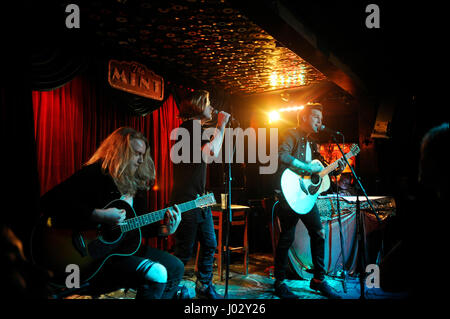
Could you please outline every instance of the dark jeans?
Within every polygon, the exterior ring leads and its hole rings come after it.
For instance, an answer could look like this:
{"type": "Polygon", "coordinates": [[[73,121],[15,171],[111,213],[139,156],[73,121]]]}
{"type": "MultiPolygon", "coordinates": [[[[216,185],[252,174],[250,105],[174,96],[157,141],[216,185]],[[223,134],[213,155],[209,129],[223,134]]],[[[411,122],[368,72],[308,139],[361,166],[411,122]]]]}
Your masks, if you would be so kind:
{"type": "Polygon", "coordinates": [[[292,244],[295,238],[295,228],[300,218],[305,226],[311,239],[311,252],[314,269],[314,279],[323,280],[325,276],[324,261],[324,249],[325,241],[319,212],[315,204],[313,208],[308,214],[300,215],[291,210],[286,203],[280,203],[277,212],[280,221],[281,229],[278,243],[275,254],[274,267],[274,275],[277,280],[281,281],[285,279],[288,260],[288,251],[292,244]]]}
{"type": "Polygon", "coordinates": [[[194,246],[197,242],[197,238],[200,243],[200,250],[198,264],[198,271],[196,274],[198,280],[204,284],[208,284],[212,281],[212,276],[214,258],[214,254],[217,247],[217,244],[212,215],[210,207],[205,209],[197,209],[184,213],[180,224],[175,234],[176,241],[174,254],[186,265],[192,255],[194,246]]]}
{"type": "Polygon", "coordinates": [[[137,288],[139,295],[149,298],[153,298],[170,299],[174,297],[184,273],[184,265],[179,259],[167,252],[154,248],[146,246],[142,246],[138,252],[134,255],[125,257],[119,256],[113,256],[106,262],[94,283],[105,286],[121,286],[131,288],[137,288]],[[161,287],[145,280],[145,273],[137,271],[137,266],[145,259],[161,264],[166,268],[168,278],[163,291],[161,293],[161,287]]]}

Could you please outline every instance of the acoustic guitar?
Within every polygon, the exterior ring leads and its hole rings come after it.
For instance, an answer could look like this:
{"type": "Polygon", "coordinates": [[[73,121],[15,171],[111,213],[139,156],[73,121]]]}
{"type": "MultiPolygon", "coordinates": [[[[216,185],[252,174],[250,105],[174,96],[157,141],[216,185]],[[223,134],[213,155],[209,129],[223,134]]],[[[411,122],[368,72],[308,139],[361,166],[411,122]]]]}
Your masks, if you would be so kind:
{"type": "MultiPolygon", "coordinates": [[[[78,265],[80,272],[80,282],[85,283],[92,279],[101,269],[107,260],[113,256],[130,256],[136,253],[140,248],[142,239],[141,227],[157,222],[164,219],[167,208],[138,216],[132,207],[125,200],[115,199],[103,208],[112,208],[123,209],[127,212],[125,221],[119,225],[98,224],[97,228],[84,231],[53,227],[49,219],[44,223],[36,226],[32,238],[32,259],[38,266],[51,272],[52,276],[51,282],[56,285],[64,285],[67,276],[66,267],[70,265],[78,265]]],[[[214,205],[216,201],[213,192],[190,201],[177,205],[181,213],[198,208],[202,208],[214,205]]]]}
{"type": "MultiPolygon", "coordinates": [[[[342,157],[337,160],[323,169],[321,172],[309,175],[304,174],[300,172],[296,172],[288,168],[284,170],[281,176],[281,189],[285,199],[294,212],[301,215],[310,212],[314,205],[317,199],[319,194],[328,190],[330,186],[330,180],[328,174],[337,168],[342,157]]],[[[349,152],[344,156],[348,159],[358,154],[360,150],[358,145],[354,144],[349,152]]],[[[319,160],[314,160],[310,163],[317,163],[324,167],[319,160]]]]}

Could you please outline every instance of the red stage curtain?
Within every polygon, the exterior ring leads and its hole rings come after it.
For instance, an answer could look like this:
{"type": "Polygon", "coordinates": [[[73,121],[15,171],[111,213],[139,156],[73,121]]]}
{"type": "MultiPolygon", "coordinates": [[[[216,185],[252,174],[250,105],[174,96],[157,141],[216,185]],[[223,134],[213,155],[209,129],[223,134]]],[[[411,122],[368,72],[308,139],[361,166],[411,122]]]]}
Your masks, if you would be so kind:
{"type": "MultiPolygon", "coordinates": [[[[151,137],[150,141],[153,151],[152,155],[155,162],[156,176],[155,184],[151,195],[150,202],[154,203],[155,209],[160,209],[168,206],[169,199],[173,184],[173,165],[170,159],[170,150],[175,141],[170,141],[170,134],[173,129],[180,126],[181,121],[178,117],[179,112],[173,97],[170,95],[161,108],[156,110],[151,113],[151,123],[146,126],[152,130],[146,135],[151,137]]],[[[173,236],[168,236],[167,241],[164,245],[166,249],[170,249],[174,246],[175,241],[173,236]]]]}
{"type": "Polygon", "coordinates": [[[172,130],[180,126],[181,121],[178,117],[178,110],[175,101],[171,95],[166,101],[162,108],[158,109],[152,113],[152,126],[153,134],[149,134],[152,138],[152,146],[155,151],[153,155],[154,157],[157,175],[155,186],[156,191],[152,194],[158,195],[154,200],[162,207],[166,206],[169,200],[170,192],[167,190],[171,190],[173,186],[173,165],[170,159],[170,150],[175,141],[170,141],[170,135],[172,130]]]}
{"type": "MultiPolygon", "coordinates": [[[[169,157],[171,144],[169,138],[171,130],[179,126],[178,111],[175,101],[171,96],[166,100],[160,108],[145,116],[135,116],[126,111],[111,107],[108,103],[107,96],[86,78],[79,76],[60,88],[47,92],[32,91],[37,159],[41,195],[80,169],[83,163],[87,161],[104,138],[117,128],[123,126],[130,126],[144,133],[149,141],[157,173],[155,186],[149,193],[149,211],[165,208],[169,198],[173,183],[172,174],[173,168],[169,157]]],[[[173,243],[173,239],[169,238],[169,248],[173,243]]]]}

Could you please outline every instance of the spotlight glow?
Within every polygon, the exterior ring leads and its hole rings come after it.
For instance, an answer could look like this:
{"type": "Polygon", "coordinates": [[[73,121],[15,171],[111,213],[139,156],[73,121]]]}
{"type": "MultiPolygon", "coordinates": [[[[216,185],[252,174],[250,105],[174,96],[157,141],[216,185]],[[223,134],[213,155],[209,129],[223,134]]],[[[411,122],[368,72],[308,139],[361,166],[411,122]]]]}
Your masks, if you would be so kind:
{"type": "Polygon", "coordinates": [[[279,109],[278,112],[287,112],[301,110],[304,108],[304,105],[299,105],[301,106],[295,106],[284,108],[279,109]]]}
{"type": "Polygon", "coordinates": [[[281,118],[279,112],[277,111],[271,111],[269,114],[269,123],[272,123],[277,121],[281,118]]]}

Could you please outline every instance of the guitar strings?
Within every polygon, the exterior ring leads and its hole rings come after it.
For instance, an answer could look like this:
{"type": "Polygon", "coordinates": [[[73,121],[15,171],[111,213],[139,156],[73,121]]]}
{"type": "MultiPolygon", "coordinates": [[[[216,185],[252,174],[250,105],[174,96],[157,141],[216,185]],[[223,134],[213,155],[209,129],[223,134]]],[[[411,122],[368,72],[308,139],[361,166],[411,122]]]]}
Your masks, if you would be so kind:
{"type": "MultiPolygon", "coordinates": [[[[135,219],[137,220],[140,217],[144,216],[145,215],[142,215],[138,216],[137,216],[124,221],[124,222],[117,224],[111,227],[111,230],[114,231],[121,227],[121,226],[130,225],[129,222],[130,220],[135,219]]],[[[165,213],[166,209],[172,208],[173,207],[169,207],[164,209],[150,213],[150,214],[154,213],[155,214],[163,212],[165,213]]],[[[181,209],[182,211],[186,211],[185,207],[180,207],[181,206],[183,206],[188,203],[180,203],[182,204],[178,204],[178,205],[181,209]]],[[[202,208],[204,206],[199,204],[198,208],[202,208]]],[[[208,205],[204,205],[205,206],[210,206],[208,205]]],[[[209,204],[212,205],[212,204],[213,203],[209,204]]],[[[155,222],[157,221],[156,219],[155,222]]],[[[136,227],[139,228],[141,227],[136,227]]],[[[135,229],[137,228],[132,228],[135,229]]],[[[215,201],[214,202],[215,204],[215,201]]]]}

